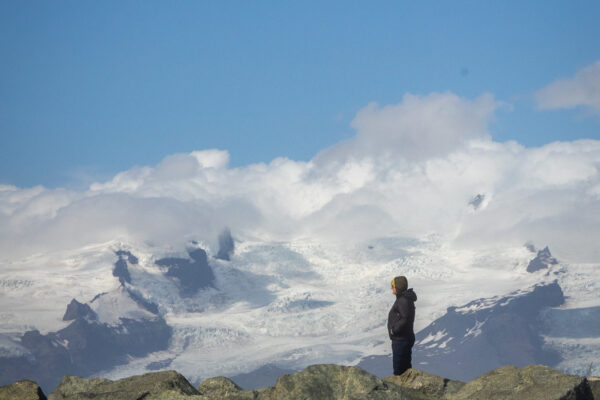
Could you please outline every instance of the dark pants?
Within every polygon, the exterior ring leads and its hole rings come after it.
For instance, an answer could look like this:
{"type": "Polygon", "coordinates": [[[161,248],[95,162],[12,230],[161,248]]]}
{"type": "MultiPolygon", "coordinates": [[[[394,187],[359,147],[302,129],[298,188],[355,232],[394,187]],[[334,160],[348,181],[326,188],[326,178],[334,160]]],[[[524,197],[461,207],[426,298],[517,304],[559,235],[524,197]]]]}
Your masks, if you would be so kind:
{"type": "Polygon", "coordinates": [[[393,362],[394,375],[400,375],[408,369],[412,367],[411,360],[412,362],[412,349],[414,342],[407,340],[392,340],[393,362]]]}

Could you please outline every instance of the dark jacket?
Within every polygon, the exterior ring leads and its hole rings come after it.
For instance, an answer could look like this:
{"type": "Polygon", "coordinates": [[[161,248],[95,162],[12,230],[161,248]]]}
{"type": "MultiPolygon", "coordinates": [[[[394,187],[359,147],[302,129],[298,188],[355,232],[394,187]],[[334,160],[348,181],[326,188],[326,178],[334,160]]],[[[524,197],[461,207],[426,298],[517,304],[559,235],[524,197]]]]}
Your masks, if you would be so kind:
{"type": "Polygon", "coordinates": [[[415,337],[414,330],[415,307],[414,303],[417,299],[416,293],[411,288],[397,295],[396,300],[389,313],[388,318],[388,333],[391,340],[407,340],[414,343],[415,337]]]}

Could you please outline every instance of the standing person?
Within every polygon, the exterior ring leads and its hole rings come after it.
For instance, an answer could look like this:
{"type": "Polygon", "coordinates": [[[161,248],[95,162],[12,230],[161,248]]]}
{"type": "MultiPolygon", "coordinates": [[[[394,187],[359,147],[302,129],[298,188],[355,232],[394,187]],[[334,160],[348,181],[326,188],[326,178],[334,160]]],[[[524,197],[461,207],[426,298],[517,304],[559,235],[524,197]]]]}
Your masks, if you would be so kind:
{"type": "Polygon", "coordinates": [[[391,281],[392,293],[397,296],[388,316],[388,324],[387,324],[389,336],[392,342],[394,375],[400,375],[408,369],[412,367],[412,350],[415,340],[414,329],[415,307],[414,302],[418,299],[412,288],[408,289],[408,285],[407,278],[403,276],[397,276],[391,281]]]}

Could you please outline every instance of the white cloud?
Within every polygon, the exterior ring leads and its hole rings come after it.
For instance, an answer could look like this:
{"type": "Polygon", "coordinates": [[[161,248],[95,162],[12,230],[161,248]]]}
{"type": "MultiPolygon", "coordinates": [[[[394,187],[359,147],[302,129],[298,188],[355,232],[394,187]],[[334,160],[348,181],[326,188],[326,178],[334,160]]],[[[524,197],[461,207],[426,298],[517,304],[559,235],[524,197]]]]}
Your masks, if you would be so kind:
{"type": "Polygon", "coordinates": [[[488,94],[472,101],[447,93],[422,97],[406,95],[401,103],[382,107],[369,105],[358,113],[353,123],[357,133],[355,137],[325,150],[308,162],[299,162],[283,158],[239,168],[229,168],[227,151],[209,150],[169,156],[154,167],[139,167],[119,173],[110,181],[94,184],[85,192],[36,188],[0,187],[0,253],[7,257],[60,248],[68,248],[116,239],[179,245],[192,238],[215,244],[218,233],[227,225],[237,238],[252,237],[273,240],[289,240],[306,237],[322,240],[360,241],[390,235],[415,237],[435,233],[456,244],[487,245],[503,242],[519,245],[531,239],[538,245],[550,245],[554,253],[598,260],[597,244],[600,239],[600,175],[600,141],[591,140],[550,144],[536,148],[526,148],[514,142],[500,143],[492,141],[487,126],[498,103],[488,94]],[[468,204],[476,194],[485,194],[485,204],[475,212],[468,204]]]}
{"type": "Polygon", "coordinates": [[[358,112],[352,123],[357,132],[356,137],[349,141],[341,143],[323,152],[318,158],[327,158],[340,159],[347,155],[354,157],[361,155],[375,155],[382,157],[402,158],[410,161],[414,161],[446,154],[464,145],[471,140],[489,140],[490,136],[487,127],[495,109],[500,105],[490,94],[485,94],[472,101],[461,98],[451,93],[434,93],[424,97],[408,94],[403,97],[403,101],[398,104],[379,107],[376,103],[372,103],[358,112]]]}
{"type": "Polygon", "coordinates": [[[600,61],[595,63],[580,70],[571,78],[560,79],[551,83],[537,92],[536,95],[537,104],[540,109],[567,109],[582,106],[596,111],[600,111],[600,61]]]}

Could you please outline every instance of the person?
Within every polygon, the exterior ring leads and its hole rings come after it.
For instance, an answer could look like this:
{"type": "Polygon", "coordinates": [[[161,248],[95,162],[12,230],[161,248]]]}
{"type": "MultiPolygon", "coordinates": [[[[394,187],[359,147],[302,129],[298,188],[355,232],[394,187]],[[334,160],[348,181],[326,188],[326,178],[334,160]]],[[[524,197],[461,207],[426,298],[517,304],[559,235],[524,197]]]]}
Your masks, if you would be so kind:
{"type": "Polygon", "coordinates": [[[400,375],[408,369],[412,367],[412,350],[415,340],[414,330],[415,308],[414,302],[418,299],[412,288],[408,289],[408,282],[406,276],[397,276],[391,281],[392,293],[397,296],[388,316],[388,333],[392,343],[394,375],[400,375]]]}

